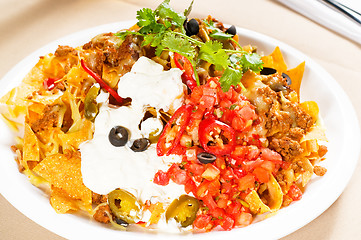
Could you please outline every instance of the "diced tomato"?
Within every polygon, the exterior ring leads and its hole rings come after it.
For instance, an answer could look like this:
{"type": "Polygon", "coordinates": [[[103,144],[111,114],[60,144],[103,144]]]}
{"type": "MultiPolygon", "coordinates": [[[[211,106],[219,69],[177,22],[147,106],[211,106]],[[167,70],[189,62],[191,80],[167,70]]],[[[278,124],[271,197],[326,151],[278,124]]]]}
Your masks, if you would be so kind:
{"type": "Polygon", "coordinates": [[[261,167],[258,167],[254,169],[253,173],[258,181],[262,183],[266,183],[268,182],[270,177],[270,173],[265,169],[261,167]]]}
{"type": "Polygon", "coordinates": [[[231,126],[236,130],[241,131],[245,129],[246,125],[246,121],[240,117],[235,117],[232,119],[232,123],[231,126]]]}
{"type": "Polygon", "coordinates": [[[251,161],[247,161],[243,163],[243,170],[247,172],[249,172],[258,167],[262,165],[263,161],[264,160],[258,159],[251,161]]]}
{"type": "Polygon", "coordinates": [[[242,207],[242,204],[238,202],[232,202],[231,204],[227,206],[226,211],[227,213],[232,215],[236,214],[240,212],[242,207]]]}
{"type": "Polygon", "coordinates": [[[249,105],[242,107],[239,111],[238,109],[238,113],[245,121],[250,120],[255,120],[257,118],[257,114],[256,114],[254,109],[251,108],[251,105],[249,105]]]}
{"type": "Polygon", "coordinates": [[[273,172],[275,169],[275,163],[270,161],[263,161],[263,164],[262,162],[261,167],[265,169],[269,172],[273,172]]]}
{"type": "Polygon", "coordinates": [[[262,159],[266,160],[271,161],[277,164],[282,164],[282,156],[278,153],[268,148],[262,148],[261,151],[261,155],[262,159]]]}
{"type": "Polygon", "coordinates": [[[255,176],[251,174],[247,174],[247,175],[243,177],[238,180],[238,187],[240,191],[245,191],[243,190],[251,189],[255,187],[255,176]]]}
{"type": "Polygon", "coordinates": [[[231,108],[229,107],[233,104],[232,103],[229,99],[224,99],[220,102],[219,106],[220,104],[220,107],[225,108],[231,108]]]}
{"type": "Polygon", "coordinates": [[[223,229],[227,231],[231,230],[234,226],[235,221],[231,216],[225,215],[221,217],[222,219],[220,221],[220,225],[223,229]]]}
{"type": "Polygon", "coordinates": [[[192,91],[191,95],[190,95],[191,97],[191,99],[194,103],[198,103],[203,94],[203,87],[201,86],[196,86],[192,91]]]}
{"type": "Polygon", "coordinates": [[[204,109],[208,109],[209,110],[213,109],[213,107],[216,101],[215,97],[211,96],[203,95],[200,100],[200,105],[199,103],[200,108],[204,109]]]}
{"type": "Polygon", "coordinates": [[[208,185],[208,192],[211,196],[215,196],[219,194],[221,185],[218,179],[211,181],[208,185]]]}
{"type": "Polygon", "coordinates": [[[217,208],[217,205],[213,198],[210,194],[209,194],[205,195],[205,196],[201,198],[206,206],[211,210],[213,210],[217,208]]]}
{"type": "Polygon", "coordinates": [[[235,178],[235,176],[232,168],[229,167],[227,168],[226,169],[222,171],[221,175],[222,179],[224,179],[226,181],[230,181],[235,178]]]}
{"type": "Polygon", "coordinates": [[[195,183],[192,179],[188,179],[187,183],[185,185],[185,191],[188,195],[191,191],[194,195],[196,192],[197,187],[195,183]]]}
{"type": "Polygon", "coordinates": [[[186,171],[179,168],[180,167],[176,164],[174,164],[168,169],[167,173],[170,179],[171,179],[176,183],[182,185],[186,184],[188,177],[186,171]]]}
{"type": "Polygon", "coordinates": [[[249,146],[248,147],[248,151],[247,158],[248,160],[252,160],[256,159],[259,155],[260,154],[260,150],[257,146],[251,145],[249,146]]]}
{"type": "Polygon", "coordinates": [[[207,214],[202,214],[198,215],[193,223],[193,227],[194,226],[199,229],[206,229],[207,227],[207,226],[211,224],[211,219],[212,219],[211,215],[207,214]]]}
{"type": "Polygon", "coordinates": [[[163,170],[160,170],[155,174],[153,182],[156,184],[164,186],[169,184],[169,177],[167,173],[162,171],[163,170]]]}
{"type": "Polygon", "coordinates": [[[244,227],[250,225],[253,219],[252,215],[253,214],[244,212],[240,212],[235,215],[235,226],[240,227],[244,227]]]}
{"type": "Polygon", "coordinates": [[[226,167],[225,161],[224,157],[218,156],[215,162],[216,167],[220,169],[225,169],[226,167]]]}
{"type": "Polygon", "coordinates": [[[290,188],[287,194],[288,196],[292,198],[293,201],[297,201],[301,199],[302,197],[302,192],[297,185],[293,184],[290,188]]]}
{"type": "Polygon", "coordinates": [[[223,208],[223,209],[227,207],[229,199],[228,200],[228,195],[226,194],[221,194],[217,197],[218,199],[216,201],[217,205],[219,208],[223,208]]]}

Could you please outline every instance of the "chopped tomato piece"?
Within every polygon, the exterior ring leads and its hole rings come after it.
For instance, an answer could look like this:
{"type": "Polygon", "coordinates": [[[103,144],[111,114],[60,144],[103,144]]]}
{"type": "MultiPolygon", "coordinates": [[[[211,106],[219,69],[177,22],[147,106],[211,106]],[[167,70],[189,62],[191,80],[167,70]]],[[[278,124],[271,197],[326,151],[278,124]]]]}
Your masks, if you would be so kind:
{"type": "Polygon", "coordinates": [[[235,215],[235,226],[242,227],[244,227],[250,225],[253,219],[252,214],[250,213],[243,212],[239,212],[239,213],[235,215]]]}
{"type": "Polygon", "coordinates": [[[288,196],[292,198],[293,201],[297,201],[301,199],[302,197],[302,192],[297,185],[293,184],[290,188],[287,194],[288,196]]]}
{"type": "Polygon", "coordinates": [[[267,183],[269,181],[270,177],[270,173],[265,169],[261,167],[257,167],[253,172],[253,173],[258,181],[262,183],[267,183]]]}
{"type": "Polygon", "coordinates": [[[208,225],[212,224],[211,223],[211,219],[212,219],[211,215],[207,214],[200,214],[200,216],[199,214],[193,223],[193,227],[194,226],[199,229],[206,229],[208,225]]]}
{"type": "Polygon", "coordinates": [[[240,191],[245,191],[243,190],[251,189],[255,187],[255,179],[254,175],[250,174],[247,174],[247,175],[243,177],[238,180],[238,187],[240,191]]]}
{"type": "Polygon", "coordinates": [[[169,177],[167,173],[162,171],[163,170],[160,170],[155,174],[153,182],[156,184],[164,186],[169,184],[169,177]]]}

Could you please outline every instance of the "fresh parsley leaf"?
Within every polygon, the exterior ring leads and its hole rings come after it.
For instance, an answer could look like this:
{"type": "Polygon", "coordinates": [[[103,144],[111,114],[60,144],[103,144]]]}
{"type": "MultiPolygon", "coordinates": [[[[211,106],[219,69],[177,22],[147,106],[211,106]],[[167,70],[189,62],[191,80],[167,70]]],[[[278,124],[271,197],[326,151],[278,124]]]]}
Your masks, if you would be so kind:
{"type": "Polygon", "coordinates": [[[170,19],[173,24],[178,27],[182,28],[183,26],[183,24],[186,19],[186,17],[182,14],[176,12],[171,8],[169,4],[170,0],[164,0],[158,7],[155,11],[157,15],[158,16],[162,19],[170,19]]]}
{"type": "Polygon", "coordinates": [[[246,53],[248,54],[243,54],[241,58],[240,63],[241,64],[243,68],[243,72],[245,72],[249,69],[255,72],[259,72],[261,71],[263,67],[263,63],[261,59],[260,55],[259,55],[255,53],[246,53]]]}
{"type": "Polygon", "coordinates": [[[205,20],[203,21],[211,32],[209,35],[211,37],[218,40],[225,40],[229,39],[233,37],[233,35],[229,34],[226,33],[220,30],[219,28],[215,27],[214,23],[213,21],[209,21],[205,20]]]}
{"type": "Polygon", "coordinates": [[[229,56],[230,66],[236,69],[238,69],[242,67],[240,64],[241,60],[241,57],[239,55],[235,54],[232,54],[229,56]]]}
{"type": "Polygon", "coordinates": [[[194,59],[196,52],[194,48],[190,42],[186,39],[182,38],[181,36],[177,35],[170,31],[164,35],[164,37],[161,42],[161,47],[165,48],[173,52],[176,52],[188,58],[194,59]]]}
{"type": "Polygon", "coordinates": [[[130,31],[126,30],[128,31],[123,31],[115,33],[114,35],[122,39],[123,41],[126,37],[127,36],[131,34],[138,35],[143,35],[137,32],[130,31]]]}
{"type": "Polygon", "coordinates": [[[192,9],[194,0],[192,0],[191,4],[190,5],[187,9],[185,9],[184,14],[185,18],[186,16],[187,18],[190,13],[192,9]]]}
{"type": "Polygon", "coordinates": [[[222,70],[226,68],[229,64],[228,60],[228,56],[223,48],[223,47],[222,43],[215,41],[208,41],[201,46],[200,49],[198,58],[206,61],[210,63],[215,65],[217,71],[218,70],[222,70]]]}
{"type": "Polygon", "coordinates": [[[137,26],[142,27],[153,25],[155,22],[156,24],[156,16],[152,9],[146,8],[144,8],[137,11],[137,17],[136,17],[138,20],[137,26]]]}
{"type": "Polygon", "coordinates": [[[218,40],[225,40],[229,39],[233,37],[233,35],[225,33],[218,29],[218,31],[213,31],[209,34],[210,36],[211,37],[218,40]]]}
{"type": "Polygon", "coordinates": [[[243,74],[241,70],[237,70],[229,67],[228,66],[219,80],[223,92],[227,92],[230,88],[231,86],[235,86],[240,83],[241,77],[242,79],[243,74]]]}

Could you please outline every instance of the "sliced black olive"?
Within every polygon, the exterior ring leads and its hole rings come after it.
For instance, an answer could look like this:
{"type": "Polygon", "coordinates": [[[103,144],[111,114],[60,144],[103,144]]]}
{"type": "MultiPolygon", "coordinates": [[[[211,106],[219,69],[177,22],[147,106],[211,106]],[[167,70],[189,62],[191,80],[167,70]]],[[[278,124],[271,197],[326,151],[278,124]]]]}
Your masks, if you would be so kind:
{"type": "Polygon", "coordinates": [[[127,143],[128,139],[128,130],[125,128],[121,126],[114,126],[110,131],[108,136],[110,143],[114,146],[118,147],[123,146],[127,143]]]}
{"type": "Polygon", "coordinates": [[[197,158],[200,162],[205,164],[209,163],[213,163],[216,159],[217,157],[213,154],[205,152],[200,152],[202,153],[197,154],[197,158]]]}
{"type": "Polygon", "coordinates": [[[287,84],[290,85],[292,84],[291,78],[285,73],[282,73],[282,77],[285,78],[286,78],[287,84]]]}
{"type": "Polygon", "coordinates": [[[131,147],[131,151],[132,150],[135,152],[140,152],[145,151],[148,147],[150,142],[149,139],[145,138],[139,138],[141,139],[136,139],[133,143],[131,147]]]}
{"type": "Polygon", "coordinates": [[[115,217],[114,220],[117,224],[123,226],[123,227],[127,227],[129,224],[129,223],[122,219],[115,217]]]}
{"type": "Polygon", "coordinates": [[[272,68],[266,67],[264,67],[260,72],[261,75],[271,75],[276,73],[277,71],[277,70],[272,68]]]}
{"type": "Polygon", "coordinates": [[[236,35],[237,31],[235,26],[233,24],[231,27],[226,30],[226,32],[227,34],[236,35]]]}
{"type": "Polygon", "coordinates": [[[196,19],[192,19],[185,24],[185,28],[187,36],[190,36],[198,34],[199,30],[199,24],[197,20],[196,19]]]}

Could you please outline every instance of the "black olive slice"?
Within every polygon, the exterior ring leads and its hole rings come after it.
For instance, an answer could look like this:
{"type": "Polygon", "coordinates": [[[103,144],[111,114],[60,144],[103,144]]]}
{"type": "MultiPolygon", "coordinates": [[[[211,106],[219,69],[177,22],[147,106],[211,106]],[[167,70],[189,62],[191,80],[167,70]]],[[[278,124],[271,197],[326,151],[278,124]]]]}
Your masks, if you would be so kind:
{"type": "Polygon", "coordinates": [[[266,67],[264,67],[260,72],[261,75],[271,75],[276,73],[277,71],[277,70],[272,68],[266,67]]]}
{"type": "Polygon", "coordinates": [[[124,227],[128,227],[129,223],[125,221],[122,219],[114,217],[114,221],[119,225],[123,226],[124,227]]]}
{"type": "Polygon", "coordinates": [[[199,30],[199,24],[197,20],[196,19],[192,19],[185,24],[185,28],[187,36],[190,36],[198,34],[199,30]]]}
{"type": "Polygon", "coordinates": [[[110,131],[108,137],[109,140],[112,145],[118,147],[123,146],[127,143],[129,134],[128,135],[128,131],[125,127],[119,126],[114,126],[110,131]]]}
{"type": "Polygon", "coordinates": [[[145,151],[148,147],[150,142],[149,139],[145,138],[140,138],[135,140],[130,148],[135,152],[140,152],[145,151]]]}
{"type": "Polygon", "coordinates": [[[231,27],[226,30],[226,32],[227,34],[236,35],[237,31],[235,26],[233,24],[231,27]]]}
{"type": "Polygon", "coordinates": [[[292,84],[292,80],[291,79],[286,73],[282,73],[282,77],[285,78],[286,78],[287,84],[290,85],[292,84]]]}
{"type": "Polygon", "coordinates": [[[209,163],[213,163],[216,159],[217,157],[213,154],[206,152],[200,152],[202,153],[197,154],[197,158],[200,162],[205,164],[209,163]]]}

